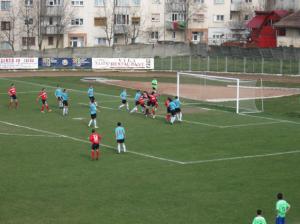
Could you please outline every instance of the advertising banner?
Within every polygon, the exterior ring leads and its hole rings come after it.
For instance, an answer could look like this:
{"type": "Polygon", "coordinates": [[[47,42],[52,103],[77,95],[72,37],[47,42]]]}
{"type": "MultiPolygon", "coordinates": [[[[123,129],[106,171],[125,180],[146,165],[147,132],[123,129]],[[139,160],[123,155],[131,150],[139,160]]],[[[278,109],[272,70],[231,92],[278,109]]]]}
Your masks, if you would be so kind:
{"type": "Polygon", "coordinates": [[[75,58],[39,58],[39,68],[59,68],[57,69],[66,68],[71,68],[69,69],[76,68],[92,68],[92,59],[90,58],[81,58],[77,57],[75,58]]]}
{"type": "Polygon", "coordinates": [[[38,69],[38,58],[0,58],[0,69],[38,69]]]}
{"type": "Polygon", "coordinates": [[[95,69],[144,69],[142,70],[149,69],[154,69],[154,59],[152,58],[92,58],[92,68],[95,69]]]}

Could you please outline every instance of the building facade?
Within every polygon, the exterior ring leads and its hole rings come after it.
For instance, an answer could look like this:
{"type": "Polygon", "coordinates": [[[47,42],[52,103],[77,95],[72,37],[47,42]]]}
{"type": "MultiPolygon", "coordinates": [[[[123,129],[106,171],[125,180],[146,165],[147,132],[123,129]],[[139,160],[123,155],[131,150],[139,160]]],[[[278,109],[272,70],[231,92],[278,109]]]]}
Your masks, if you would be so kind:
{"type": "Polygon", "coordinates": [[[226,41],[235,40],[242,41],[247,35],[246,23],[254,16],[255,11],[264,10],[271,0],[38,0],[0,0],[0,18],[1,22],[0,39],[0,49],[14,50],[31,49],[40,49],[74,47],[87,47],[121,45],[136,43],[152,44],[158,42],[188,42],[196,44],[201,43],[213,45],[219,45],[226,41]]]}

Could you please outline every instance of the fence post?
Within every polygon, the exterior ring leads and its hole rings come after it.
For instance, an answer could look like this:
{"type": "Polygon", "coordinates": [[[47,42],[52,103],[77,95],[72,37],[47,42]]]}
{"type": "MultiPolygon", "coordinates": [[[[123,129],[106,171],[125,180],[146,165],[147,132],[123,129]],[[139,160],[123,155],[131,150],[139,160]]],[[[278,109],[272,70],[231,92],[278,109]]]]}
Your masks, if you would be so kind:
{"type": "Polygon", "coordinates": [[[228,57],[226,55],[225,60],[225,72],[228,72],[228,57]]]}
{"type": "Polygon", "coordinates": [[[283,61],[284,60],[280,59],[280,74],[283,74],[283,61]]]}
{"type": "Polygon", "coordinates": [[[193,70],[192,69],[192,56],[190,54],[189,59],[189,71],[193,70]]]}
{"type": "Polygon", "coordinates": [[[246,64],[247,60],[245,56],[243,59],[243,72],[246,73],[246,64]]]}
{"type": "Polygon", "coordinates": [[[173,56],[170,56],[170,70],[173,71],[173,56]]]}
{"type": "Polygon", "coordinates": [[[262,57],[261,70],[262,75],[264,72],[264,58],[262,57]]]}
{"type": "Polygon", "coordinates": [[[208,56],[207,61],[207,71],[210,71],[210,56],[208,56]]]}
{"type": "Polygon", "coordinates": [[[300,60],[299,58],[298,65],[298,75],[300,75],[300,60]]]}

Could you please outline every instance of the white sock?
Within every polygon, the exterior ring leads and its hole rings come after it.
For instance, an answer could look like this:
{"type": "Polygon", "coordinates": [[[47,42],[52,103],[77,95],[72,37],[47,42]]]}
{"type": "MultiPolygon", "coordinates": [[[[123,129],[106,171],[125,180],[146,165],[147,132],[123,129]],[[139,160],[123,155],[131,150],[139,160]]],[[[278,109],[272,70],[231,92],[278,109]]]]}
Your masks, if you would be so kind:
{"type": "Polygon", "coordinates": [[[88,126],[91,126],[92,122],[93,124],[93,119],[91,119],[88,126]]]}
{"type": "Polygon", "coordinates": [[[171,118],[171,124],[173,124],[176,119],[175,115],[174,117],[173,115],[171,118]]]}
{"type": "Polygon", "coordinates": [[[128,111],[129,109],[129,104],[127,102],[126,107],[128,111]]]}
{"type": "Polygon", "coordinates": [[[122,152],[121,151],[121,145],[122,144],[118,143],[118,153],[122,152]]]}
{"type": "Polygon", "coordinates": [[[177,120],[181,120],[179,118],[179,113],[177,113],[176,116],[177,120]]]}
{"type": "Polygon", "coordinates": [[[123,145],[123,152],[126,152],[126,148],[125,143],[121,144],[123,145]]]}
{"type": "Polygon", "coordinates": [[[126,105],[122,104],[119,106],[119,109],[125,106],[126,105]]]}
{"type": "Polygon", "coordinates": [[[94,121],[94,127],[97,127],[97,123],[95,118],[94,121]]]}
{"type": "Polygon", "coordinates": [[[137,111],[137,106],[136,106],[129,112],[132,113],[137,111]]]}
{"type": "Polygon", "coordinates": [[[182,113],[180,112],[179,116],[179,120],[182,121],[182,113]]]}

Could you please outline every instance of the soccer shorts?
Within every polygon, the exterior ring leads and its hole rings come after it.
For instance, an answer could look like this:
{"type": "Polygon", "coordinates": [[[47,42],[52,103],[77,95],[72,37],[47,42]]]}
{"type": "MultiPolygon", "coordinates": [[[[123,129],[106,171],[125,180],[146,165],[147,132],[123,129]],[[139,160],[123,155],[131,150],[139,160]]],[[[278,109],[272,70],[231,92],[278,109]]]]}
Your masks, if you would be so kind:
{"type": "Polygon", "coordinates": [[[174,110],[170,110],[171,115],[174,116],[176,115],[176,111],[174,110]]]}
{"type": "Polygon", "coordinates": [[[62,101],[62,98],[61,97],[57,97],[58,102],[59,101],[62,101]]]}
{"type": "Polygon", "coordinates": [[[138,106],[140,104],[139,101],[135,101],[135,106],[138,106]]]}
{"type": "Polygon", "coordinates": [[[171,112],[170,108],[168,106],[167,108],[167,113],[170,114],[171,112]]]}
{"type": "Polygon", "coordinates": [[[276,220],[276,224],[285,224],[285,217],[277,217],[276,220]]]}
{"type": "Polygon", "coordinates": [[[64,106],[68,106],[68,101],[66,100],[64,100],[63,103],[64,106]]]}
{"type": "Polygon", "coordinates": [[[16,100],[17,99],[16,95],[12,95],[9,97],[13,100],[16,100]]]}
{"type": "Polygon", "coordinates": [[[125,139],[117,139],[117,143],[124,143],[125,141],[125,139]]]}
{"type": "Polygon", "coordinates": [[[176,113],[180,113],[181,111],[181,109],[180,108],[176,108],[175,111],[176,113]]]}
{"type": "Polygon", "coordinates": [[[97,115],[95,114],[91,114],[91,119],[96,119],[97,115]]]}
{"type": "Polygon", "coordinates": [[[128,101],[123,99],[122,102],[122,104],[126,104],[127,102],[128,101]]]}
{"type": "Polygon", "coordinates": [[[47,100],[43,100],[42,98],[42,103],[43,105],[47,104],[47,100]]]}
{"type": "Polygon", "coordinates": [[[94,96],[90,96],[89,98],[91,102],[94,101],[95,101],[95,97],[94,96]]]}
{"type": "Polygon", "coordinates": [[[91,148],[92,150],[96,150],[99,149],[99,144],[92,144],[91,148]]]}

